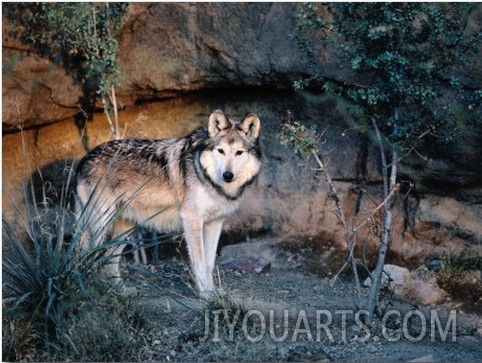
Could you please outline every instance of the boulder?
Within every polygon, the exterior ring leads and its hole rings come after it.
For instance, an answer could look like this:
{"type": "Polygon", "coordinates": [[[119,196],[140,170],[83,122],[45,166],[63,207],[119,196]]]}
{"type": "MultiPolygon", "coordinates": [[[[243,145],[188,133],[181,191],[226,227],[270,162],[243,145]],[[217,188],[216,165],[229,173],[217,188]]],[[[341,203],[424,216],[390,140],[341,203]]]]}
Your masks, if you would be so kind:
{"type": "MultiPolygon", "coordinates": [[[[425,305],[435,304],[441,302],[444,298],[444,294],[440,288],[420,279],[413,279],[409,270],[400,266],[389,264],[385,264],[383,268],[383,272],[381,284],[382,287],[388,287],[394,290],[394,292],[398,297],[413,299],[425,305]]],[[[363,283],[364,286],[369,287],[373,281],[368,277],[363,283]]]]}
{"type": "MultiPolygon", "coordinates": [[[[397,266],[398,265],[384,264],[381,285],[383,287],[388,287],[394,290],[394,293],[400,296],[405,296],[407,292],[411,289],[412,285],[412,278],[409,270],[403,267],[397,266]]],[[[367,287],[371,286],[372,282],[370,276],[364,281],[363,285],[367,287]]]]}
{"type": "Polygon", "coordinates": [[[218,261],[221,265],[232,265],[233,261],[246,261],[250,260],[254,263],[259,262],[264,266],[274,264],[277,266],[277,247],[281,240],[278,238],[262,238],[260,239],[256,239],[245,242],[238,243],[222,247],[218,261]]]}
{"type": "Polygon", "coordinates": [[[429,283],[419,279],[414,279],[411,288],[407,295],[412,298],[425,305],[436,304],[440,302],[444,299],[444,295],[440,289],[429,284],[429,283]]]}

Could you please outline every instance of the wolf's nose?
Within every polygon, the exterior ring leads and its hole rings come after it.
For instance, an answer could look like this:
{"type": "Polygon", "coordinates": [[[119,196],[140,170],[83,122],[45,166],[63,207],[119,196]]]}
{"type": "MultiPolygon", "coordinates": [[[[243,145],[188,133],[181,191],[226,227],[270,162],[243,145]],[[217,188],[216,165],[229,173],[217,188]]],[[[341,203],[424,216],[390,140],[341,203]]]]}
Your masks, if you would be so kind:
{"type": "Polygon", "coordinates": [[[232,181],[234,177],[234,174],[233,173],[229,171],[225,171],[223,174],[224,181],[228,183],[232,181]]]}

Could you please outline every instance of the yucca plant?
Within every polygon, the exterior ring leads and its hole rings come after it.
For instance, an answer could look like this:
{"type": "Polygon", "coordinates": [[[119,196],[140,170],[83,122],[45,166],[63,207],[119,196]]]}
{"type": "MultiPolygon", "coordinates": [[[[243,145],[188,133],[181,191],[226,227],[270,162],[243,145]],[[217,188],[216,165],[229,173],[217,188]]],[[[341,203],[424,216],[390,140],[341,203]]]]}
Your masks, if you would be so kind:
{"type": "MultiPolygon", "coordinates": [[[[73,344],[69,336],[69,319],[75,318],[87,304],[106,298],[106,293],[115,294],[115,290],[121,291],[118,286],[100,272],[114,257],[111,252],[126,242],[126,233],[88,250],[81,248],[81,243],[90,220],[92,207],[98,201],[94,195],[79,213],[80,217],[75,224],[71,194],[74,177],[73,168],[66,164],[64,168],[66,172],[58,199],[59,205],[53,207],[40,173],[41,191],[36,193],[35,187],[24,178],[24,196],[26,208],[23,210],[10,198],[17,211],[16,221],[27,233],[19,233],[10,221],[2,217],[4,239],[3,248],[3,311],[4,315],[3,344],[4,359],[15,360],[24,352],[20,352],[25,342],[19,341],[20,337],[31,336],[30,346],[37,346],[38,350],[50,354],[52,349],[73,344]],[[29,330],[25,334],[14,330],[17,326],[29,330]]],[[[117,209],[107,220],[99,234],[110,227],[121,209],[117,209]]]]}

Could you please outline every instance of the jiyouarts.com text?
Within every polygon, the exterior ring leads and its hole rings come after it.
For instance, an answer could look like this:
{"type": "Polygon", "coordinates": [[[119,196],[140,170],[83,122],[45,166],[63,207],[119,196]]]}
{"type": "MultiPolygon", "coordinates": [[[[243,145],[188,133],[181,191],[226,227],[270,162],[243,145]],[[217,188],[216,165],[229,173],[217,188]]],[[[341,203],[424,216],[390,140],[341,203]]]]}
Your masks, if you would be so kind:
{"type": "Polygon", "coordinates": [[[344,343],[352,339],[364,342],[375,336],[390,342],[394,342],[405,339],[411,342],[417,342],[425,338],[435,341],[456,341],[456,330],[457,318],[455,309],[442,318],[437,310],[430,310],[430,314],[425,314],[417,309],[404,312],[396,310],[387,310],[380,319],[381,328],[375,332],[364,322],[369,313],[365,310],[305,310],[291,311],[287,310],[279,311],[271,310],[262,312],[258,310],[242,310],[218,309],[204,311],[204,333],[200,340],[205,341],[219,342],[223,340],[232,341],[240,337],[251,342],[256,342],[266,338],[279,342],[289,341],[294,342],[301,340],[321,342],[327,340],[331,343],[344,343]]]}

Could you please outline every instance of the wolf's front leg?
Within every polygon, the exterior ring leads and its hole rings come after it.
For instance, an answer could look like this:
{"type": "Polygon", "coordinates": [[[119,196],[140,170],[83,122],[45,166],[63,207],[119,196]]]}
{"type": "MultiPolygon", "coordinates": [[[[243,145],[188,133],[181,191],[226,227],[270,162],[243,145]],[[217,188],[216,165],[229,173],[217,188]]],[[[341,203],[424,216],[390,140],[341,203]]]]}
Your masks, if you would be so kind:
{"type": "Polygon", "coordinates": [[[196,218],[183,216],[182,219],[184,234],[188,249],[193,273],[199,290],[202,294],[214,290],[214,285],[212,277],[206,275],[207,267],[205,249],[203,241],[204,241],[203,221],[196,218]]]}
{"type": "MultiPolygon", "coordinates": [[[[205,274],[212,282],[213,278],[213,272],[215,264],[216,255],[217,249],[218,244],[224,221],[224,219],[218,219],[205,224],[204,227],[204,245],[205,253],[206,266],[205,274]]],[[[213,285],[214,288],[214,282],[213,285]]]]}
{"type": "Polygon", "coordinates": [[[109,253],[108,255],[112,257],[105,267],[106,276],[113,279],[118,283],[122,283],[121,272],[120,266],[123,252],[126,246],[128,240],[133,232],[135,228],[135,224],[126,220],[119,218],[113,223],[112,234],[112,238],[113,246],[109,249],[109,253]]]}

